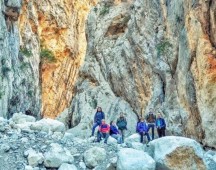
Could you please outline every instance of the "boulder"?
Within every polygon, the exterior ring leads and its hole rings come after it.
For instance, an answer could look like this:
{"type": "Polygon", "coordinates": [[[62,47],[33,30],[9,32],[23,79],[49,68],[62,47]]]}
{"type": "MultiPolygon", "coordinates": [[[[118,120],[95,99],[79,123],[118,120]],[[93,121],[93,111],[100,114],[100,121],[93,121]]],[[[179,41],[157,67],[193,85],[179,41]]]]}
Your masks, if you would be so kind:
{"type": "Polygon", "coordinates": [[[106,153],[105,149],[98,147],[94,147],[90,149],[86,151],[85,150],[84,157],[84,161],[87,167],[89,168],[93,168],[95,167],[103,161],[104,161],[106,157],[106,153]]]}
{"type": "Polygon", "coordinates": [[[35,117],[27,115],[24,114],[20,112],[21,113],[14,113],[12,118],[11,118],[13,122],[15,122],[17,124],[22,124],[28,122],[35,122],[36,121],[35,117]]]}
{"type": "Polygon", "coordinates": [[[24,154],[28,154],[27,161],[28,159],[28,163],[31,167],[35,167],[38,166],[38,165],[43,163],[44,159],[44,155],[43,157],[42,153],[37,153],[35,150],[31,149],[30,149],[26,152],[28,153],[24,152],[26,153],[24,154]]]}
{"type": "Polygon", "coordinates": [[[107,165],[106,170],[116,170],[117,164],[117,157],[112,157],[114,158],[110,159],[110,163],[107,165]]]}
{"type": "Polygon", "coordinates": [[[77,167],[75,165],[71,164],[63,163],[58,170],[77,170],[77,167]]]}
{"type": "Polygon", "coordinates": [[[132,143],[127,143],[127,145],[130,149],[131,148],[138,150],[142,150],[143,152],[144,148],[144,145],[142,143],[138,142],[130,142],[132,143]]]}
{"type": "Polygon", "coordinates": [[[48,118],[43,118],[45,119],[40,119],[42,120],[38,121],[31,125],[31,130],[39,131],[50,132],[48,131],[55,132],[65,132],[65,125],[63,123],[56,120],[55,120],[48,118]]]}
{"type": "Polygon", "coordinates": [[[117,144],[117,140],[114,138],[110,136],[109,137],[107,141],[107,144],[116,145],[117,144]]]}
{"type": "Polygon", "coordinates": [[[137,133],[131,135],[125,139],[125,143],[138,142],[140,142],[140,135],[137,133]]]}
{"type": "Polygon", "coordinates": [[[129,148],[123,148],[125,149],[121,149],[118,154],[117,166],[117,170],[155,170],[156,164],[154,160],[146,153],[143,151],[141,151],[129,148]]]}
{"type": "Polygon", "coordinates": [[[153,140],[154,141],[150,142],[148,149],[147,147],[147,152],[151,155],[156,162],[156,169],[159,170],[164,170],[162,169],[171,170],[187,169],[194,170],[204,170],[207,168],[206,167],[203,160],[204,152],[200,144],[198,143],[194,140],[188,138],[182,137],[168,136],[170,137],[165,137],[153,140]]]}
{"type": "Polygon", "coordinates": [[[32,167],[28,165],[26,165],[25,168],[25,170],[34,170],[33,167],[32,167]]]}
{"type": "Polygon", "coordinates": [[[216,168],[216,152],[214,151],[208,150],[210,151],[207,151],[204,155],[204,159],[208,170],[215,170],[216,168]]]}
{"type": "Polygon", "coordinates": [[[59,168],[61,164],[65,163],[69,163],[70,164],[74,162],[74,159],[70,152],[66,149],[62,148],[61,145],[54,143],[52,143],[51,146],[50,150],[44,154],[45,159],[44,162],[45,167],[50,168],[59,168]]]}

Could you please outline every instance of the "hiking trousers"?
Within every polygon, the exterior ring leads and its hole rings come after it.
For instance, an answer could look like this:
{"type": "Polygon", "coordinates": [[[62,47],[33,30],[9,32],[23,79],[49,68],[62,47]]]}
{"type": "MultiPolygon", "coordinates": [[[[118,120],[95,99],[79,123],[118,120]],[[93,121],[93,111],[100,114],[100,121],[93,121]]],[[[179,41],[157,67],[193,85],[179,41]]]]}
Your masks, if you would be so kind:
{"type": "Polygon", "coordinates": [[[92,133],[91,136],[94,136],[94,134],[96,127],[101,125],[101,123],[99,122],[95,122],[93,125],[92,129],[92,133]]]}
{"type": "Polygon", "coordinates": [[[163,128],[157,128],[157,130],[159,138],[165,136],[165,127],[161,127],[163,128]]]}
{"type": "Polygon", "coordinates": [[[119,129],[122,137],[122,143],[124,143],[124,141],[125,133],[126,129],[119,129]]]}
{"type": "Polygon", "coordinates": [[[100,142],[101,140],[101,138],[105,138],[104,143],[108,143],[107,142],[109,135],[109,133],[106,133],[98,132],[97,137],[97,142],[100,142]]]}
{"type": "Polygon", "coordinates": [[[119,134],[112,134],[111,136],[116,139],[118,144],[121,144],[122,142],[122,136],[119,134]]]}
{"type": "Polygon", "coordinates": [[[153,123],[148,123],[148,132],[151,128],[152,130],[151,129],[152,136],[152,140],[154,140],[154,130],[155,124],[153,123]]]}
{"type": "Polygon", "coordinates": [[[150,142],[150,137],[148,132],[139,132],[139,133],[141,137],[140,142],[143,143],[144,134],[146,137],[147,135],[148,142],[150,142]]]}

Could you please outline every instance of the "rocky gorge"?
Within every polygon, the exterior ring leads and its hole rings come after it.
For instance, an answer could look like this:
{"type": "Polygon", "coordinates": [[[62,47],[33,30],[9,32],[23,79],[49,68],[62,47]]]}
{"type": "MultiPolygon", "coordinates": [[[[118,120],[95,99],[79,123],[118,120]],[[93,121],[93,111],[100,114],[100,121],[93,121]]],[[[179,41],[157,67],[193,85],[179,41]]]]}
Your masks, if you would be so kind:
{"type": "Polygon", "coordinates": [[[201,169],[215,169],[215,156],[216,140],[215,135],[216,115],[215,111],[216,89],[216,71],[216,1],[212,0],[92,0],[58,0],[54,1],[46,0],[42,1],[30,0],[0,0],[0,7],[1,11],[0,18],[0,109],[1,125],[0,129],[1,157],[2,170],[7,169],[63,169],[120,169],[134,168],[143,169],[201,169]],[[112,140],[109,145],[91,143],[93,139],[89,138],[95,111],[98,106],[101,106],[106,116],[107,121],[115,120],[121,112],[125,113],[128,121],[128,141],[123,145],[118,145],[112,140]],[[155,113],[161,112],[167,123],[167,130],[169,137],[152,141],[148,147],[138,144],[138,136],[134,136],[137,117],[146,115],[150,108],[154,108],[155,113]],[[52,165],[54,160],[49,160],[49,155],[58,155],[54,159],[58,165],[52,165]],[[88,156],[96,152],[102,160],[97,160],[97,157],[88,156]],[[212,149],[206,152],[201,147],[212,149]],[[26,117],[20,112],[32,115],[26,117]],[[133,156],[124,158],[124,154],[133,156]],[[139,160],[136,155],[142,155],[139,160]],[[87,157],[93,158],[87,161],[87,157]],[[146,166],[142,162],[148,162],[146,166]]]}
{"type": "Polygon", "coordinates": [[[12,118],[8,120],[0,118],[0,170],[7,170],[11,169],[24,170],[75,170],[79,169],[112,170],[156,170],[168,169],[177,170],[181,169],[190,170],[214,170],[216,167],[216,151],[204,151],[199,143],[191,139],[183,137],[169,136],[157,139],[151,142],[147,145],[139,143],[141,137],[137,134],[132,134],[125,139],[125,143],[121,144],[117,144],[117,141],[113,138],[109,136],[107,144],[94,142],[94,137],[84,139],[76,137],[74,137],[74,134],[67,130],[63,123],[52,119],[46,118],[36,121],[34,117],[19,113],[15,113],[12,118]]]}

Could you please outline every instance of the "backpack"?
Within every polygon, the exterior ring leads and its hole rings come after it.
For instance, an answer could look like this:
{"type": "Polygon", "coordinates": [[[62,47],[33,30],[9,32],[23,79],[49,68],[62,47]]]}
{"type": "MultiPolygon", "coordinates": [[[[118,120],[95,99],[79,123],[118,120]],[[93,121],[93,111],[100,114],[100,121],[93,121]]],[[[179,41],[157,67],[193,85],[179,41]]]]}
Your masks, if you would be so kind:
{"type": "Polygon", "coordinates": [[[125,118],[121,119],[118,119],[117,121],[117,125],[120,130],[123,130],[127,128],[126,125],[127,127],[127,122],[125,118]]]}

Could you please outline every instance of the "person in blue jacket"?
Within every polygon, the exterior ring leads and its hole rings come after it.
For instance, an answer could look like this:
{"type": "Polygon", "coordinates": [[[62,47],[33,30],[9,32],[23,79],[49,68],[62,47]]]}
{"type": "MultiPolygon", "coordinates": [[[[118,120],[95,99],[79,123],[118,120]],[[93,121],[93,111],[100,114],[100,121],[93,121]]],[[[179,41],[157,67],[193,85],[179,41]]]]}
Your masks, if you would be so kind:
{"type": "Polygon", "coordinates": [[[156,126],[159,138],[165,136],[166,125],[165,121],[162,117],[160,113],[159,113],[156,120],[156,126]]]}
{"type": "Polygon", "coordinates": [[[119,144],[123,143],[122,135],[120,133],[114,121],[111,121],[110,124],[110,135],[117,140],[118,145],[119,144]]]}
{"type": "Polygon", "coordinates": [[[140,135],[141,137],[140,142],[143,143],[143,139],[144,135],[146,135],[149,143],[150,141],[150,137],[148,131],[148,126],[144,119],[145,118],[141,118],[139,123],[137,125],[137,131],[140,135]]]}
{"type": "Polygon", "coordinates": [[[103,112],[101,107],[99,107],[98,106],[97,111],[95,114],[94,119],[94,123],[92,128],[92,132],[91,136],[94,136],[94,134],[96,127],[101,125],[102,121],[102,119],[105,119],[105,115],[104,112],[103,112]]]}

